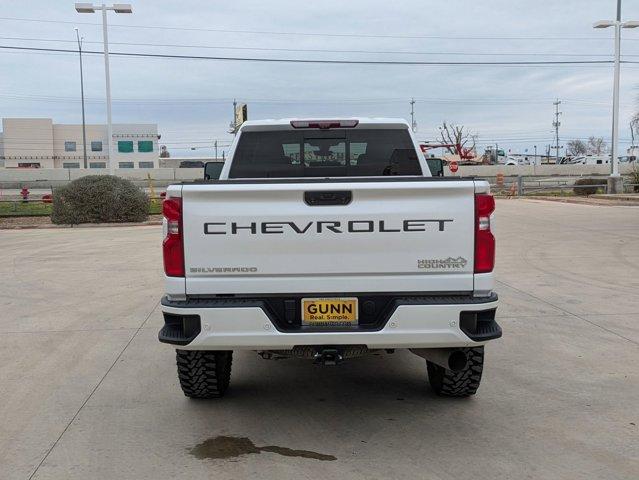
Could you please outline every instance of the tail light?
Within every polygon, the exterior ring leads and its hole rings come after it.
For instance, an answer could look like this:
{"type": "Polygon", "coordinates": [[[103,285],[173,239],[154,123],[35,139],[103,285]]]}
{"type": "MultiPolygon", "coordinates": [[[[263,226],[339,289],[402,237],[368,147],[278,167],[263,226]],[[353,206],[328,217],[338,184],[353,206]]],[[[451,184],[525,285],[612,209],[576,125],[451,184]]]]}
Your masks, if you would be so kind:
{"type": "Polygon", "coordinates": [[[475,194],[475,241],[474,264],[474,273],[485,273],[490,272],[494,269],[495,255],[495,238],[491,230],[491,224],[490,217],[495,209],[495,201],[493,196],[489,194],[475,194]]]}
{"type": "Polygon", "coordinates": [[[166,220],[167,227],[166,230],[166,235],[163,241],[163,249],[164,269],[167,276],[178,277],[185,277],[182,224],[182,199],[178,197],[168,197],[163,202],[163,215],[166,220]]]}

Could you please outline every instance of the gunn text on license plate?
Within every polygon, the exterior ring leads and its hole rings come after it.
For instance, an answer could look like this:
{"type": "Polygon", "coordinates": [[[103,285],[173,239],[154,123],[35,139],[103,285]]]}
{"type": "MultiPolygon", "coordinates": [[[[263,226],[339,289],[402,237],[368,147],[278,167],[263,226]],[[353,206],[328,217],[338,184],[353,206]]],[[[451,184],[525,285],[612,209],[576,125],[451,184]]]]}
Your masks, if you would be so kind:
{"type": "Polygon", "coordinates": [[[358,321],[358,298],[302,298],[302,324],[314,326],[341,326],[356,325],[358,321]]]}

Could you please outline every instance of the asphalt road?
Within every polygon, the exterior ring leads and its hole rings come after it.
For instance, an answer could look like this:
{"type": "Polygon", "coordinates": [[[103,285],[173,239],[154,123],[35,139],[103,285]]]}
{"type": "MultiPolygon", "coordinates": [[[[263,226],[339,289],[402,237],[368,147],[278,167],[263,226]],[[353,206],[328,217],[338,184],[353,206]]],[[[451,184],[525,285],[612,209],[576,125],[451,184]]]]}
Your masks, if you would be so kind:
{"type": "Polygon", "coordinates": [[[223,401],[189,401],[177,386],[173,350],[155,339],[162,322],[158,304],[162,289],[158,227],[0,231],[0,479],[163,479],[167,478],[360,479],[639,479],[639,208],[588,206],[524,200],[498,201],[498,292],[502,303],[497,313],[505,336],[487,346],[487,362],[481,388],[474,398],[463,400],[436,398],[427,387],[425,361],[408,353],[360,358],[336,367],[318,367],[302,360],[266,361],[249,352],[235,355],[231,390],[223,401]]]}

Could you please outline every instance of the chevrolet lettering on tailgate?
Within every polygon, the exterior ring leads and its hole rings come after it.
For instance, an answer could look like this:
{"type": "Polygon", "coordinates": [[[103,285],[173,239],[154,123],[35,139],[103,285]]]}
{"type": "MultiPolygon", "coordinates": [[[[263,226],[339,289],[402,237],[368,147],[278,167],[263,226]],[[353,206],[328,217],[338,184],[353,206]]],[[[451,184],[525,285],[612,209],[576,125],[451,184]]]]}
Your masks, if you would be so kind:
{"type": "Polygon", "coordinates": [[[417,232],[427,231],[431,227],[436,231],[444,232],[446,223],[451,223],[454,219],[411,219],[395,223],[382,220],[354,220],[346,222],[338,221],[312,221],[305,224],[298,224],[292,221],[282,222],[210,222],[204,223],[204,233],[208,235],[217,235],[247,233],[252,234],[283,234],[287,231],[291,231],[297,234],[304,234],[311,231],[321,234],[327,232],[338,233],[370,233],[377,232],[384,233],[417,232]]]}

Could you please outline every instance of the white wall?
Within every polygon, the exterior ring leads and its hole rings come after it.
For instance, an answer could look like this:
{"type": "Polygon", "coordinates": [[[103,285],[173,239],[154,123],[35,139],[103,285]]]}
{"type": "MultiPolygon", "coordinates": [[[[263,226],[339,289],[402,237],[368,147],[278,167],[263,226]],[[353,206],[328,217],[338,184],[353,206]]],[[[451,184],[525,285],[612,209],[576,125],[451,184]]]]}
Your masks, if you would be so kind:
{"type": "MultiPolygon", "coordinates": [[[[454,175],[446,169],[446,176],[474,176],[486,178],[493,178],[499,173],[503,173],[506,177],[519,175],[548,177],[557,176],[572,176],[605,175],[609,174],[609,167],[605,165],[553,165],[531,166],[514,166],[492,165],[490,166],[460,166],[458,172],[454,175]]],[[[66,182],[85,175],[104,174],[109,174],[108,169],[95,169],[91,170],[77,169],[0,169],[0,183],[57,182],[66,182]]],[[[156,168],[154,169],[116,169],[116,175],[133,180],[146,181],[149,174],[153,181],[168,183],[174,181],[191,180],[203,178],[203,168],[156,168]]],[[[633,167],[627,164],[621,164],[620,171],[625,174],[630,173],[633,167]]]]}
{"type": "MultiPolygon", "coordinates": [[[[157,168],[159,155],[157,133],[157,124],[113,124],[113,137],[111,147],[111,154],[118,168],[120,162],[133,162],[134,168],[140,168],[139,162],[152,162],[153,168],[157,168]],[[149,152],[139,152],[138,141],[153,141],[153,150],[149,152]],[[133,142],[133,152],[119,152],[118,141],[133,142]]],[[[63,167],[65,163],[78,163],[83,167],[83,138],[81,125],[54,124],[54,153],[60,160],[56,162],[56,168],[63,167]],[[65,151],[65,142],[76,142],[76,152],[69,152],[65,151]]],[[[86,125],[87,155],[89,163],[107,162],[107,130],[106,125],[86,125]],[[95,141],[102,141],[102,152],[92,151],[91,143],[95,141]]]]}
{"type": "MultiPolygon", "coordinates": [[[[506,176],[550,176],[557,175],[564,176],[587,175],[606,175],[610,173],[610,165],[552,165],[538,165],[522,166],[512,165],[508,166],[504,165],[459,166],[458,172],[452,174],[446,166],[444,169],[446,176],[478,176],[493,177],[500,173],[506,176]]],[[[620,172],[624,174],[630,173],[633,169],[632,164],[620,164],[620,172]]]]}
{"type": "Polygon", "coordinates": [[[112,153],[117,168],[121,162],[134,162],[134,168],[139,168],[139,162],[153,162],[153,168],[159,167],[159,152],[157,124],[113,124],[113,134],[112,153]],[[118,152],[118,141],[133,141],[134,152],[130,153],[122,153],[118,152]],[[139,152],[138,141],[153,141],[153,152],[139,152]]]}
{"type": "MultiPolygon", "coordinates": [[[[56,168],[62,168],[65,163],[76,163],[83,167],[83,137],[81,125],[53,124],[53,152],[56,157],[55,164],[56,168]],[[65,142],[75,142],[76,146],[75,151],[65,151],[65,142]]],[[[87,162],[107,162],[106,147],[106,126],[102,125],[98,125],[86,124],[87,162]],[[92,151],[91,146],[91,141],[97,141],[102,142],[102,151],[92,151]]]]}
{"type": "Polygon", "coordinates": [[[4,145],[5,167],[18,167],[20,163],[40,163],[42,168],[51,168],[55,167],[53,159],[53,125],[51,119],[24,118],[6,118],[2,119],[4,145]]]}
{"type": "MultiPolygon", "coordinates": [[[[71,168],[71,164],[78,164],[82,169],[84,162],[82,125],[72,124],[53,124],[51,119],[18,119],[4,118],[3,122],[5,167],[18,167],[20,163],[40,163],[41,168],[63,168],[66,163],[71,168]],[[75,142],[75,151],[66,151],[64,142],[75,142]]],[[[133,162],[133,168],[140,168],[140,162],[151,162],[153,168],[157,168],[159,164],[158,130],[156,124],[113,124],[112,154],[117,168],[120,162],[133,162]],[[133,141],[133,152],[118,152],[118,141],[133,141]],[[139,152],[138,141],[153,141],[153,148],[151,152],[139,152]]],[[[107,166],[107,132],[106,125],[88,124],[86,128],[87,154],[89,164],[104,162],[107,166]],[[102,142],[102,151],[92,151],[91,144],[92,140],[102,142]]]]}
{"type": "MultiPolygon", "coordinates": [[[[39,184],[44,186],[61,185],[77,178],[89,175],[109,175],[109,169],[65,169],[61,168],[43,169],[10,169],[0,169],[0,185],[4,188],[17,188],[17,185],[28,184],[35,187],[39,184]]],[[[148,175],[155,185],[173,183],[177,181],[203,179],[203,168],[184,168],[180,169],[164,168],[154,169],[116,169],[116,176],[139,182],[148,182],[148,175]]]]}

